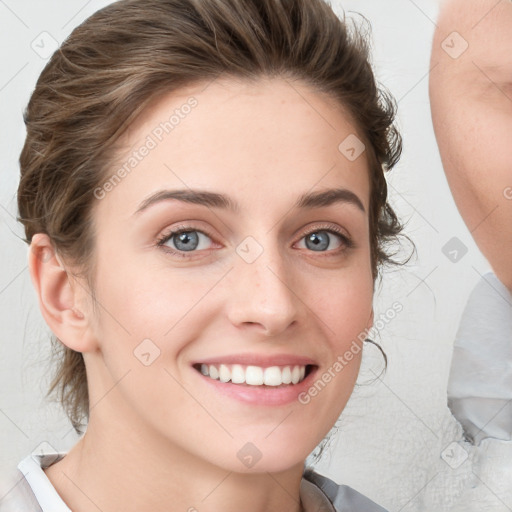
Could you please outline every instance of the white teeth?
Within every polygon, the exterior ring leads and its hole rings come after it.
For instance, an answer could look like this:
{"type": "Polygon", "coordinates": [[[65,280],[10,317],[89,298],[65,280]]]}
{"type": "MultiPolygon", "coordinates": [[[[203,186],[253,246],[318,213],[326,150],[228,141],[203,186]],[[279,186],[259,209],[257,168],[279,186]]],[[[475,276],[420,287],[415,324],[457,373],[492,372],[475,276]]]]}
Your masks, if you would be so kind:
{"type": "Polygon", "coordinates": [[[305,378],[306,366],[287,366],[283,367],[275,366],[264,368],[256,366],[250,366],[244,367],[239,364],[229,365],[225,364],[215,365],[211,365],[201,364],[200,370],[202,374],[216,380],[223,382],[227,382],[231,381],[234,384],[244,384],[256,386],[266,385],[267,386],[279,386],[283,384],[296,384],[300,382],[305,378]]]}
{"type": "Polygon", "coordinates": [[[231,382],[236,384],[245,382],[245,372],[242,366],[237,364],[236,364],[232,366],[231,373],[231,382]]]}
{"type": "Polygon", "coordinates": [[[219,368],[219,380],[222,382],[228,382],[231,378],[231,373],[229,369],[226,365],[221,364],[219,368]]]}
{"type": "Polygon", "coordinates": [[[246,370],[245,380],[246,384],[253,385],[263,385],[263,369],[260,367],[252,366],[248,366],[246,370]]]}
{"type": "Polygon", "coordinates": [[[282,377],[281,370],[276,366],[272,367],[264,369],[263,379],[265,385],[274,386],[278,386],[282,384],[282,377]]]}
{"type": "Polygon", "coordinates": [[[209,376],[214,379],[218,379],[219,377],[219,373],[218,369],[214,366],[213,365],[209,365],[209,376]]]}

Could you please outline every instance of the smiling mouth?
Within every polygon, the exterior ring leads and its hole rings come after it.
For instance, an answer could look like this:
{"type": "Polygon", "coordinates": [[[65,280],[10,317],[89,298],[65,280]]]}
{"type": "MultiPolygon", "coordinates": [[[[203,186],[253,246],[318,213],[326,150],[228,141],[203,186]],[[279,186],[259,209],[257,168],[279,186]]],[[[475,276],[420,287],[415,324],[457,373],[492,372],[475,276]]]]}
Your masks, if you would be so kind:
{"type": "Polygon", "coordinates": [[[204,376],[222,382],[248,386],[275,387],[279,387],[293,385],[300,383],[309,375],[314,367],[314,365],[295,365],[263,367],[247,365],[233,364],[196,364],[192,366],[204,376]]]}

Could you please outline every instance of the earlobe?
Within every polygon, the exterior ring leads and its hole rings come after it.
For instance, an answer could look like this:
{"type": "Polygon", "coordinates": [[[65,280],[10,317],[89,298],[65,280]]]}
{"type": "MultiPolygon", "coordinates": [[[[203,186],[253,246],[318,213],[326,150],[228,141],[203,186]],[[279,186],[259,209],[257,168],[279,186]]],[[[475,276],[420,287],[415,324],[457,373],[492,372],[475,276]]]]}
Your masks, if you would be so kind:
{"type": "Polygon", "coordinates": [[[87,352],[93,350],[94,342],[89,333],[89,323],[80,306],[79,298],[84,295],[80,291],[80,287],[73,283],[64,265],[52,246],[49,236],[42,233],[36,233],[32,238],[29,251],[28,264],[32,282],[36,291],[41,312],[47,324],[60,341],[70,348],[78,352],[87,352]]]}

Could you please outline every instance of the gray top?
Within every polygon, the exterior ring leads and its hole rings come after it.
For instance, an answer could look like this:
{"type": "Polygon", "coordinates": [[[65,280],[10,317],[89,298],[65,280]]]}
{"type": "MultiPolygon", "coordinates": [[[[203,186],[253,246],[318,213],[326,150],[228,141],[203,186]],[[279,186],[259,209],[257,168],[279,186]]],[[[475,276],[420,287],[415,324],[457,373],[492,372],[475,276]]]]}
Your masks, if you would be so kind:
{"type": "MultiPolygon", "coordinates": [[[[29,455],[21,461],[16,474],[11,478],[8,484],[5,480],[0,490],[0,512],[72,512],[58,494],[43,470],[63,457],[64,453],[58,454],[29,455]]],[[[386,510],[348,486],[340,485],[308,468],[304,472],[300,489],[300,498],[306,512],[387,512],[386,510]]]]}

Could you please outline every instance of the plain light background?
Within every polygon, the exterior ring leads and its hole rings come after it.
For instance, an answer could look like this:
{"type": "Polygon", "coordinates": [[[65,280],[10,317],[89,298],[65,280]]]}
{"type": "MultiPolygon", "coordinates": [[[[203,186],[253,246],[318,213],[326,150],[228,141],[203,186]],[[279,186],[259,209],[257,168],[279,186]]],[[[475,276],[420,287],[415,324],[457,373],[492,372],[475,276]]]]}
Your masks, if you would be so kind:
{"type": "MultiPolygon", "coordinates": [[[[388,176],[391,203],[407,226],[406,232],[416,244],[418,255],[406,268],[386,272],[375,298],[375,320],[399,300],[404,310],[385,325],[377,339],[389,357],[388,371],[382,379],[376,379],[371,370],[378,367],[378,354],[369,347],[357,387],[339,423],[338,435],[317,469],[339,483],[348,484],[392,511],[419,511],[436,502],[438,511],[449,510],[470,470],[466,464],[453,471],[440,456],[452,441],[461,441],[461,429],[446,407],[446,390],[454,338],[467,297],[481,275],[491,268],[478,250],[457,211],[444,176],[432,128],[428,96],[429,57],[438,6],[436,0],[332,0],[335,11],[357,11],[370,20],[373,28],[373,60],[378,80],[386,86],[399,102],[399,125],[404,139],[404,152],[400,163],[388,176]],[[442,249],[454,236],[467,247],[467,253],[455,264],[446,257],[442,249]]],[[[45,442],[63,452],[77,440],[60,407],[45,400],[44,395],[48,383],[49,333],[40,315],[27,268],[27,246],[22,242],[23,232],[15,219],[17,212],[15,195],[19,177],[18,159],[25,135],[22,113],[47,58],[44,52],[64,40],[75,26],[110,1],[86,0],[46,1],[0,0],[0,113],[2,133],[0,140],[0,328],[0,467],[10,467],[45,442]],[[43,37],[45,48],[33,49],[43,37]]]]}

